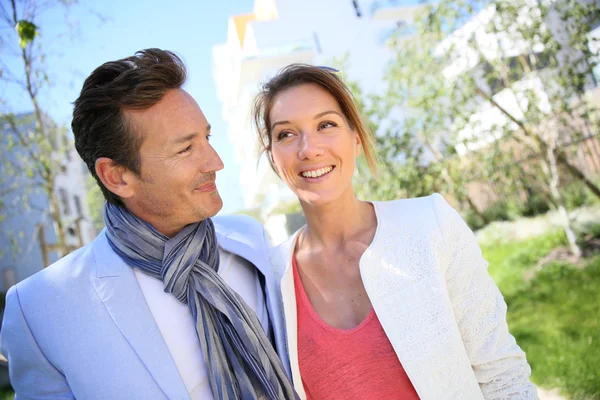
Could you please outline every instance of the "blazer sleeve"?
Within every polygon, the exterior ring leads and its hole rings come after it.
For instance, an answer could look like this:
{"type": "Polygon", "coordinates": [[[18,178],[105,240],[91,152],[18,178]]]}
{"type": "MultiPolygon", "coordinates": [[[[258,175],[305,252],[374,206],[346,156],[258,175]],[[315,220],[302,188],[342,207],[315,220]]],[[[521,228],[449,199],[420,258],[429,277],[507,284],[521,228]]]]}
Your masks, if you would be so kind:
{"type": "Polygon", "coordinates": [[[265,307],[265,311],[262,316],[261,323],[266,332],[270,332],[272,328],[272,318],[270,318],[271,311],[269,303],[269,290],[268,292],[272,277],[272,273],[271,268],[269,264],[269,259],[270,239],[266,231],[262,225],[258,224],[261,232],[262,240],[261,246],[262,245],[264,249],[265,261],[268,264],[264,266],[265,273],[263,274],[264,280],[261,285],[262,287],[262,293],[264,300],[265,307]]]}
{"type": "Polygon", "coordinates": [[[514,338],[509,332],[506,320],[506,304],[498,288],[489,275],[487,269],[488,264],[484,259],[479,246],[472,232],[460,216],[444,199],[441,195],[437,194],[433,196],[434,206],[445,245],[445,254],[447,268],[445,274],[447,287],[457,323],[469,358],[477,380],[485,399],[538,399],[537,390],[529,379],[531,372],[524,353],[517,344],[514,338]]]}
{"type": "Polygon", "coordinates": [[[29,327],[21,306],[17,286],[13,286],[7,293],[5,310],[2,327],[0,334],[0,349],[8,361],[10,380],[16,394],[15,400],[70,399],[75,399],[63,374],[50,363],[43,353],[29,327]]]}

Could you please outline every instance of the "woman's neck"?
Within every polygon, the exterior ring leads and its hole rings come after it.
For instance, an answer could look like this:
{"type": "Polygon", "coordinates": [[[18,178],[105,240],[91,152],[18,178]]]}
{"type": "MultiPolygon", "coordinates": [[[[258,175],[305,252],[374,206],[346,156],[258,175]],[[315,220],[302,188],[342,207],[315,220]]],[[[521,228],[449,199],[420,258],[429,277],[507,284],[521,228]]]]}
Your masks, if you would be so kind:
{"type": "Polygon", "coordinates": [[[346,242],[355,238],[362,232],[375,226],[376,222],[373,206],[369,203],[358,200],[352,191],[350,194],[331,203],[317,206],[303,203],[302,205],[306,220],[306,226],[301,238],[301,247],[337,249],[346,242]]]}

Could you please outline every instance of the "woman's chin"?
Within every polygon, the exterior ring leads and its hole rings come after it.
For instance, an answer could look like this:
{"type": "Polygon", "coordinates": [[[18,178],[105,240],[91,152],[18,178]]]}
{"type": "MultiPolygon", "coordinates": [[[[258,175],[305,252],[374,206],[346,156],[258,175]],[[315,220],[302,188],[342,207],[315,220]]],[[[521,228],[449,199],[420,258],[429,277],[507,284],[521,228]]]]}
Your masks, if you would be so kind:
{"type": "Polygon", "coordinates": [[[296,193],[300,202],[312,207],[318,207],[327,205],[335,202],[339,197],[330,192],[316,192],[302,191],[296,193]]]}

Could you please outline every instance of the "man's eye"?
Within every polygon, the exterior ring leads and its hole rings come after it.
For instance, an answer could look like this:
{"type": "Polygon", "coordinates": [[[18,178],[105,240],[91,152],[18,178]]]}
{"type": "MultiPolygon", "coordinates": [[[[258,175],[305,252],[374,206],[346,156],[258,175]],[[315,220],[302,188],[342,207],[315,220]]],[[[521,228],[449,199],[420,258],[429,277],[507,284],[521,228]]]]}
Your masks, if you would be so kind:
{"type": "Polygon", "coordinates": [[[183,154],[188,152],[192,149],[192,145],[187,146],[185,149],[184,149],[178,152],[178,154],[183,154]]]}
{"type": "Polygon", "coordinates": [[[210,139],[212,135],[213,134],[208,134],[206,137],[207,141],[210,141],[210,139]]]}

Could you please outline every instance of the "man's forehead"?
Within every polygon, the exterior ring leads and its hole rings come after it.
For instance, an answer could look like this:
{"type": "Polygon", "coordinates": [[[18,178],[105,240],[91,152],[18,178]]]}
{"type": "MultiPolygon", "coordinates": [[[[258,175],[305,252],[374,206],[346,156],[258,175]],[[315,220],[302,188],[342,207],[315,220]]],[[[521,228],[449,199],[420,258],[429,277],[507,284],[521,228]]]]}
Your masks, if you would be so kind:
{"type": "Polygon", "coordinates": [[[204,126],[209,125],[201,109],[191,95],[181,89],[168,91],[162,99],[152,106],[146,109],[138,110],[127,109],[122,112],[130,121],[140,127],[145,126],[169,126],[189,123],[197,125],[200,124],[204,126]]]}
{"type": "Polygon", "coordinates": [[[147,108],[143,109],[125,109],[124,113],[136,118],[137,119],[163,119],[176,112],[183,110],[189,111],[189,109],[197,108],[196,109],[201,112],[200,108],[192,96],[182,89],[174,89],[166,92],[158,102],[147,108]]]}
{"type": "Polygon", "coordinates": [[[204,134],[210,130],[210,125],[198,105],[188,93],[182,90],[168,91],[161,100],[150,108],[143,110],[125,110],[124,115],[134,132],[143,137],[143,148],[153,143],[159,146],[182,143],[189,139],[190,134],[204,134]]]}

